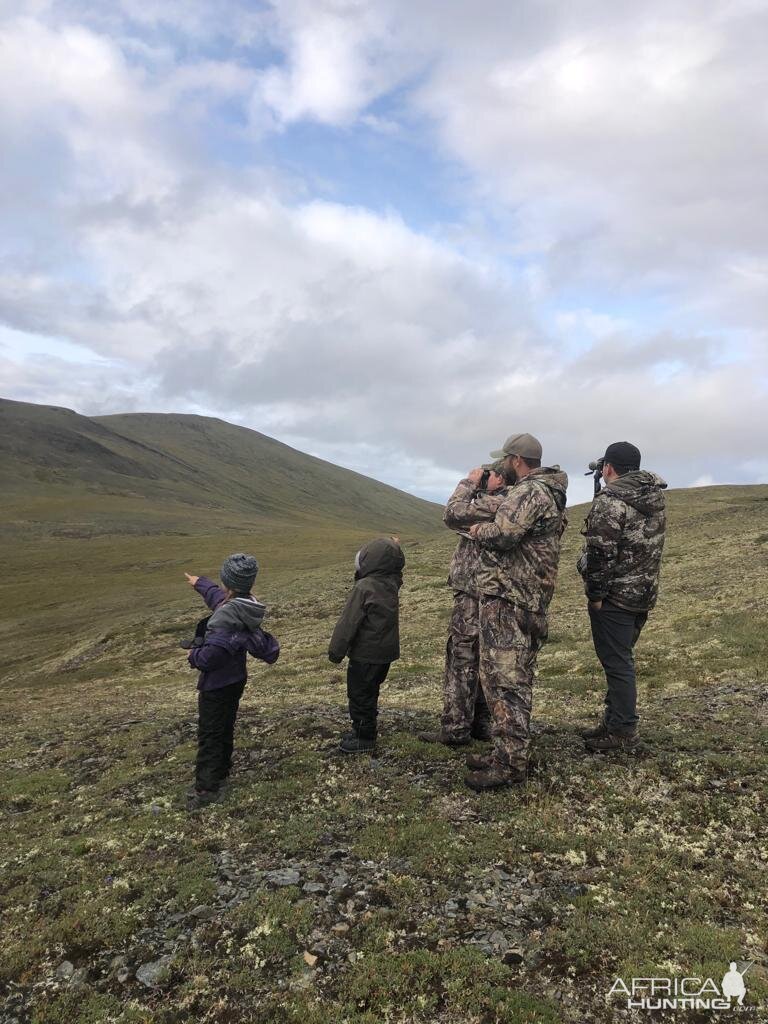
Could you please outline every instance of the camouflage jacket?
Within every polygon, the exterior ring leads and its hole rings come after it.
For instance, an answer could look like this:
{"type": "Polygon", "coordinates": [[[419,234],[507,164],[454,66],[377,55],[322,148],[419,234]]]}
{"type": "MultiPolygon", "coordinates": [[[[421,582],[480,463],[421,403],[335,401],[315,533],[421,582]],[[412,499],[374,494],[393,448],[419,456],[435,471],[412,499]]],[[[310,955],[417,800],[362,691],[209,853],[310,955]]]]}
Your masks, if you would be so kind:
{"type": "Polygon", "coordinates": [[[627,473],[606,485],[595,498],[582,530],[585,540],[584,550],[577,566],[584,580],[587,597],[591,600],[607,599],[617,605],[632,611],[648,611],[656,605],[666,525],[665,495],[666,482],[653,473],[639,470],[627,473]]]}
{"type": "MultiPolygon", "coordinates": [[[[461,480],[448,501],[443,518],[445,525],[455,531],[467,531],[472,524],[492,521],[506,491],[502,490],[491,494],[478,490],[470,480],[466,478],[461,480]]],[[[474,596],[478,595],[476,575],[480,551],[479,543],[464,535],[461,535],[451,561],[448,583],[454,591],[460,591],[474,596]]]]}
{"type": "Polygon", "coordinates": [[[567,524],[565,510],[568,476],[556,466],[536,469],[514,486],[506,490],[492,522],[480,526],[477,536],[481,549],[477,574],[477,590],[482,594],[504,598],[519,608],[538,613],[546,613],[554,590],[558,567],[561,536],[567,524]]]}

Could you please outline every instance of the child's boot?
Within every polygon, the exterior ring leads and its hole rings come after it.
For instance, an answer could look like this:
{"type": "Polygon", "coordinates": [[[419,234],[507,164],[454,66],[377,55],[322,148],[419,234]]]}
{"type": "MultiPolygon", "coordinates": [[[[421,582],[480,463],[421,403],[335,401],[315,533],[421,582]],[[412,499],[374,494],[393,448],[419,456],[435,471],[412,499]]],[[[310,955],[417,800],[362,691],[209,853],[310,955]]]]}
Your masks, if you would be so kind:
{"type": "Polygon", "coordinates": [[[338,748],[343,754],[372,753],[375,747],[376,729],[375,724],[357,722],[353,722],[353,731],[342,737],[338,748]]]}
{"type": "Polygon", "coordinates": [[[188,791],[186,804],[188,812],[195,812],[211,804],[219,802],[222,798],[224,794],[221,789],[215,790],[201,790],[196,787],[188,791]]]}

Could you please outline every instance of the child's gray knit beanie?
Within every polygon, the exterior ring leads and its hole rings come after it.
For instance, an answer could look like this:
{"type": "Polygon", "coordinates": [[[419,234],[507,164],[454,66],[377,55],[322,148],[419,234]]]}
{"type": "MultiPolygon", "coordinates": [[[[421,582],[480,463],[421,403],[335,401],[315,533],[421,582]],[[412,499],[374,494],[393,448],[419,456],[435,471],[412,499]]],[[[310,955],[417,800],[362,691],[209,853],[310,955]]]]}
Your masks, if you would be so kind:
{"type": "Polygon", "coordinates": [[[249,593],[255,581],[259,568],[257,560],[252,556],[242,553],[235,553],[226,558],[221,568],[220,575],[221,582],[229,589],[238,593],[245,594],[249,593]]]}

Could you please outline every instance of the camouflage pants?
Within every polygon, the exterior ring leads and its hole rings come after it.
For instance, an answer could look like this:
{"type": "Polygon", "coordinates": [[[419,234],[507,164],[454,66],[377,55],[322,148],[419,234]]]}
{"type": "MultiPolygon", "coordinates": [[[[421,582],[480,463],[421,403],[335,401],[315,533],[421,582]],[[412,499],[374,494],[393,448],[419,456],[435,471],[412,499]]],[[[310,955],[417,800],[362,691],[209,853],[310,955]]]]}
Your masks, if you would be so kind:
{"type": "Polygon", "coordinates": [[[538,653],[547,637],[547,619],[545,614],[523,610],[500,598],[482,596],[480,600],[479,613],[480,655],[480,681],[491,713],[494,748],[494,761],[503,769],[526,769],[530,736],[530,721],[532,706],[532,689],[538,653]]]}
{"type": "Polygon", "coordinates": [[[457,590],[454,594],[454,605],[449,626],[449,634],[447,642],[444,681],[444,708],[441,723],[443,734],[456,739],[467,739],[471,732],[479,736],[490,731],[490,714],[479,681],[479,623],[478,614],[479,598],[457,590]]]}

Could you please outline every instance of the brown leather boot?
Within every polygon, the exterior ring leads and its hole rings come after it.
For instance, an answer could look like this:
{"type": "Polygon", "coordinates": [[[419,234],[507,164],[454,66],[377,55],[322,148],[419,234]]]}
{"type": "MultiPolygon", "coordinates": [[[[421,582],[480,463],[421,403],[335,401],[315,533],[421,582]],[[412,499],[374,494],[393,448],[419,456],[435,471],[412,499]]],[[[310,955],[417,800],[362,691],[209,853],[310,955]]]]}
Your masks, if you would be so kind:
{"type": "Polygon", "coordinates": [[[606,731],[603,735],[585,741],[586,748],[592,752],[631,752],[636,750],[640,743],[638,731],[617,733],[606,731]]]}
{"type": "Polygon", "coordinates": [[[465,782],[468,787],[478,792],[525,784],[527,780],[527,773],[519,769],[491,767],[487,770],[470,772],[465,777],[465,782]]]}
{"type": "Polygon", "coordinates": [[[608,729],[604,719],[596,726],[589,729],[581,730],[579,734],[585,740],[592,740],[601,738],[607,734],[608,729]]]}

